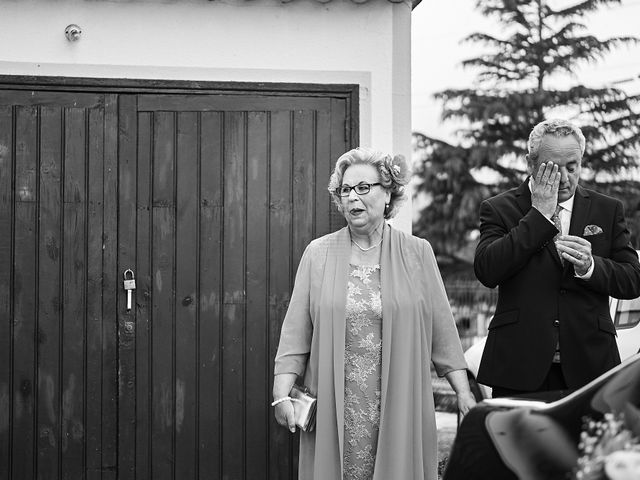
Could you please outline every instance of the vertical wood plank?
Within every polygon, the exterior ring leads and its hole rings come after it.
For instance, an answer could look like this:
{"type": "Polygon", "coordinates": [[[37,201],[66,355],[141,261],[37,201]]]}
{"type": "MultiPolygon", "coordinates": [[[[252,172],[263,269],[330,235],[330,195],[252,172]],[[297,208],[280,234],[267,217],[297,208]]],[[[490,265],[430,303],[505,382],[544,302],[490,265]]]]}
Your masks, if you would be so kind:
{"type": "Polygon", "coordinates": [[[199,466],[200,478],[222,478],[222,410],[221,406],[222,394],[221,390],[222,372],[221,330],[222,292],[222,240],[223,236],[222,173],[223,130],[222,113],[216,112],[202,112],[201,117],[200,216],[200,245],[199,352],[199,397],[198,401],[199,415],[199,466]]]}
{"type": "Polygon", "coordinates": [[[0,320],[0,338],[0,479],[6,480],[10,478],[12,455],[12,427],[13,423],[12,402],[12,360],[13,354],[12,323],[11,319],[13,315],[12,304],[13,247],[14,229],[13,214],[14,196],[12,186],[14,173],[13,154],[13,114],[12,107],[2,105],[0,109],[0,231],[4,232],[0,237],[0,320]]]}
{"type": "MultiPolygon", "coordinates": [[[[276,354],[282,325],[290,297],[292,268],[291,255],[292,217],[292,181],[291,168],[292,162],[291,113],[287,111],[273,111],[271,115],[269,136],[270,140],[269,235],[269,365],[270,372],[269,387],[273,382],[273,360],[276,354]]],[[[294,446],[298,440],[298,434],[292,436],[286,429],[279,426],[272,414],[270,418],[269,431],[269,479],[274,480],[297,478],[297,462],[294,453],[294,446]]]]}
{"type": "Polygon", "coordinates": [[[62,320],[61,275],[61,259],[63,252],[63,241],[61,235],[62,210],[61,201],[61,178],[63,145],[62,136],[63,110],[58,107],[41,107],[40,135],[39,230],[38,295],[38,330],[37,335],[38,357],[38,386],[37,405],[38,441],[37,464],[38,472],[46,476],[60,471],[59,458],[61,445],[60,398],[61,367],[60,362],[60,325],[62,320]]]}
{"type": "Polygon", "coordinates": [[[104,109],[90,109],[88,113],[88,146],[87,177],[88,181],[87,238],[87,258],[86,365],[86,465],[86,476],[87,480],[102,479],[102,420],[101,416],[102,390],[102,319],[103,284],[102,257],[104,182],[103,174],[104,152],[104,109]]]}
{"type": "MultiPolygon", "coordinates": [[[[345,137],[345,125],[347,121],[347,116],[346,101],[341,99],[331,99],[331,123],[330,146],[331,151],[330,156],[332,160],[330,165],[333,167],[338,158],[349,149],[357,146],[356,144],[350,145],[345,137]]],[[[343,215],[335,208],[330,209],[330,230],[335,231],[346,225],[346,221],[343,215]]],[[[357,139],[357,133],[349,132],[357,139]]]]}
{"type": "Polygon", "coordinates": [[[15,173],[15,188],[16,192],[15,209],[14,288],[13,350],[14,354],[13,364],[12,407],[13,421],[12,444],[17,447],[12,449],[12,477],[28,480],[35,477],[35,412],[34,408],[35,370],[35,351],[34,346],[36,314],[37,289],[37,202],[38,188],[37,171],[38,167],[37,150],[37,107],[19,107],[15,108],[15,173]]]}
{"type": "Polygon", "coordinates": [[[86,147],[85,109],[68,108],[65,115],[64,140],[65,144],[63,188],[63,256],[62,260],[63,306],[63,315],[61,337],[62,360],[61,379],[62,399],[61,424],[61,478],[73,479],[82,477],[84,470],[85,401],[84,366],[85,351],[86,275],[86,176],[85,167],[87,160],[85,155],[86,147]]]}
{"type": "Polygon", "coordinates": [[[136,313],[135,302],[139,293],[133,292],[132,309],[127,311],[127,294],[124,289],[123,274],[128,268],[137,273],[136,254],[137,233],[136,229],[137,137],[137,124],[136,97],[132,95],[122,95],[119,100],[119,140],[118,163],[119,178],[118,183],[118,268],[114,279],[117,296],[117,304],[118,402],[118,479],[135,479],[135,453],[136,449],[135,426],[135,409],[136,405],[135,390],[136,375],[135,368],[136,313]]]}
{"type": "Polygon", "coordinates": [[[244,112],[229,112],[225,115],[224,198],[224,253],[223,276],[224,292],[222,355],[223,374],[222,383],[222,402],[223,414],[222,429],[224,442],[222,446],[223,479],[245,479],[244,435],[246,424],[244,399],[245,395],[244,341],[245,307],[246,300],[244,271],[245,267],[245,218],[246,213],[245,202],[246,189],[245,170],[245,144],[246,136],[244,112]]]}
{"type": "Polygon", "coordinates": [[[175,272],[175,127],[174,114],[167,112],[156,112],[154,123],[153,207],[152,226],[153,303],[152,343],[153,347],[152,380],[153,390],[152,397],[153,421],[151,434],[153,443],[151,450],[152,460],[152,478],[160,480],[174,478],[175,439],[175,342],[174,332],[175,296],[174,276],[175,272]]]}
{"type": "Polygon", "coordinates": [[[101,377],[102,389],[101,407],[102,429],[101,455],[102,459],[102,480],[115,480],[117,475],[117,440],[118,436],[117,407],[118,382],[117,345],[118,322],[113,320],[118,318],[117,289],[119,282],[117,267],[118,245],[117,246],[118,174],[118,95],[105,95],[104,110],[105,114],[104,127],[104,159],[103,172],[104,184],[103,189],[104,193],[102,245],[102,345],[102,373],[101,377]]]}
{"type": "Polygon", "coordinates": [[[315,142],[315,176],[316,180],[315,185],[315,223],[314,227],[315,233],[314,237],[319,237],[331,232],[330,219],[331,211],[336,209],[331,196],[327,189],[329,181],[336,159],[332,159],[330,146],[331,118],[331,112],[329,107],[327,110],[317,110],[316,115],[315,142]]]}
{"type": "Polygon", "coordinates": [[[296,269],[304,250],[308,244],[314,237],[315,195],[315,185],[317,181],[315,177],[315,115],[313,110],[299,110],[294,112],[293,129],[293,227],[293,259],[296,269]]]}
{"type": "Polygon", "coordinates": [[[197,113],[191,112],[177,113],[177,147],[176,170],[177,181],[176,256],[176,307],[175,328],[176,336],[175,417],[176,442],[175,461],[175,479],[196,479],[197,457],[197,390],[197,356],[199,352],[197,338],[197,309],[199,294],[198,276],[199,264],[199,230],[198,226],[199,182],[199,147],[198,143],[199,125],[197,113]]]}
{"type": "Polygon", "coordinates": [[[151,378],[152,348],[150,336],[152,325],[151,311],[152,307],[152,275],[150,235],[152,209],[151,202],[153,138],[153,119],[151,113],[138,113],[138,126],[137,155],[138,159],[137,198],[137,235],[136,239],[137,249],[137,277],[136,301],[137,307],[136,330],[136,361],[135,428],[136,434],[135,449],[136,453],[135,464],[136,478],[151,478],[151,450],[152,446],[151,431],[152,406],[149,393],[152,388],[151,378]]]}
{"type": "Polygon", "coordinates": [[[246,478],[251,479],[264,477],[268,464],[268,430],[270,410],[269,406],[270,398],[269,372],[270,368],[268,345],[268,304],[267,300],[268,278],[268,223],[269,219],[268,202],[269,187],[268,166],[267,112],[248,112],[247,117],[247,219],[247,237],[246,282],[247,308],[246,319],[246,419],[246,453],[247,463],[246,478]]]}

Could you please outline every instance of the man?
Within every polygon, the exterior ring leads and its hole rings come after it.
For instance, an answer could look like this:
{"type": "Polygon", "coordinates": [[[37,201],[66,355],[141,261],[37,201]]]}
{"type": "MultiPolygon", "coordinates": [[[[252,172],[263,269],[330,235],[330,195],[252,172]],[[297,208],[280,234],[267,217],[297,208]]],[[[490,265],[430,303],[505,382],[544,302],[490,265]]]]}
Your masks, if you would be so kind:
{"type": "Polygon", "coordinates": [[[494,396],[507,396],[533,392],[580,387],[621,362],[615,339],[616,332],[608,309],[608,297],[634,298],[640,295],[640,266],[636,252],[631,245],[621,202],[578,185],[586,140],[579,128],[564,120],[547,120],[535,126],[529,137],[527,160],[530,175],[521,186],[484,201],[480,209],[481,233],[475,256],[474,267],[477,278],[488,287],[499,287],[498,303],[492,320],[477,379],[481,383],[492,386],[494,396]]]}

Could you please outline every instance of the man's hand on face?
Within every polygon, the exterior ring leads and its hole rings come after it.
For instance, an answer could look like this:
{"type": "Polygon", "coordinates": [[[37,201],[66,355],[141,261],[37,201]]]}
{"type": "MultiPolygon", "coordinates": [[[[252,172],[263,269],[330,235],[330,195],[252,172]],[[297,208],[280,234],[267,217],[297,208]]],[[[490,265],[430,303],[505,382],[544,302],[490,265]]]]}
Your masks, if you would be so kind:
{"type": "Polygon", "coordinates": [[[552,162],[541,163],[533,179],[532,190],[532,206],[541,212],[545,216],[550,219],[554,213],[558,202],[558,191],[561,175],[557,165],[552,162]]]}

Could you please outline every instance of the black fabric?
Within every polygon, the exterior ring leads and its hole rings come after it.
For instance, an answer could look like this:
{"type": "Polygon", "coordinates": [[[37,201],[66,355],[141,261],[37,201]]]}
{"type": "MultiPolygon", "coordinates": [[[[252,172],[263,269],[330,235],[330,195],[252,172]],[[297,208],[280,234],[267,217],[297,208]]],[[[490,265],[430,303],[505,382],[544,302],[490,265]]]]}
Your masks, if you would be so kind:
{"type": "Polygon", "coordinates": [[[552,363],[548,373],[541,385],[533,392],[512,389],[501,387],[494,387],[492,390],[492,397],[496,398],[501,397],[522,397],[533,398],[533,393],[537,392],[541,393],[550,392],[558,392],[558,393],[544,396],[546,400],[549,401],[551,396],[559,398],[559,397],[563,396],[562,392],[567,390],[567,385],[562,371],[561,364],[557,363],[552,363]]]}
{"type": "Polygon", "coordinates": [[[459,429],[448,460],[442,480],[517,480],[516,475],[504,465],[487,432],[485,425],[485,417],[494,409],[478,406],[470,411],[465,417],[459,429]]]}
{"type": "MultiPolygon", "coordinates": [[[[636,355],[619,367],[606,373],[587,386],[577,391],[564,401],[551,404],[548,408],[534,414],[544,416],[547,423],[552,422],[560,428],[575,447],[577,461],[577,449],[583,424],[586,418],[598,420],[607,412],[620,413],[630,406],[640,407],[640,355],[636,355]]],[[[518,477],[504,463],[487,429],[487,416],[493,412],[519,412],[525,415],[531,411],[526,408],[511,409],[479,402],[465,417],[459,429],[450,453],[443,480],[511,480],[518,477]]],[[[539,430],[535,422],[523,422],[517,421],[507,426],[517,433],[522,441],[517,453],[528,457],[532,461],[540,463],[540,469],[534,480],[566,479],[572,467],[561,471],[557,468],[561,463],[553,448],[539,448],[535,451],[530,447],[536,445],[536,439],[540,439],[539,430]]],[[[527,393],[526,398],[551,402],[569,391],[527,393]]]]}

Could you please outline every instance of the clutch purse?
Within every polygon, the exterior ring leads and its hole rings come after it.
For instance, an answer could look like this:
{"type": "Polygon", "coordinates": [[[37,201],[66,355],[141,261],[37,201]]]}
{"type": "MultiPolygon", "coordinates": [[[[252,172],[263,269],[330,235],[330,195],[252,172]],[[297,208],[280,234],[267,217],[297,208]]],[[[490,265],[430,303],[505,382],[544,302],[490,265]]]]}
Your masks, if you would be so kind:
{"type": "Polygon", "coordinates": [[[311,394],[306,386],[300,386],[294,384],[289,395],[293,404],[295,420],[297,426],[304,431],[312,431],[315,426],[317,401],[316,397],[311,394]]]}

